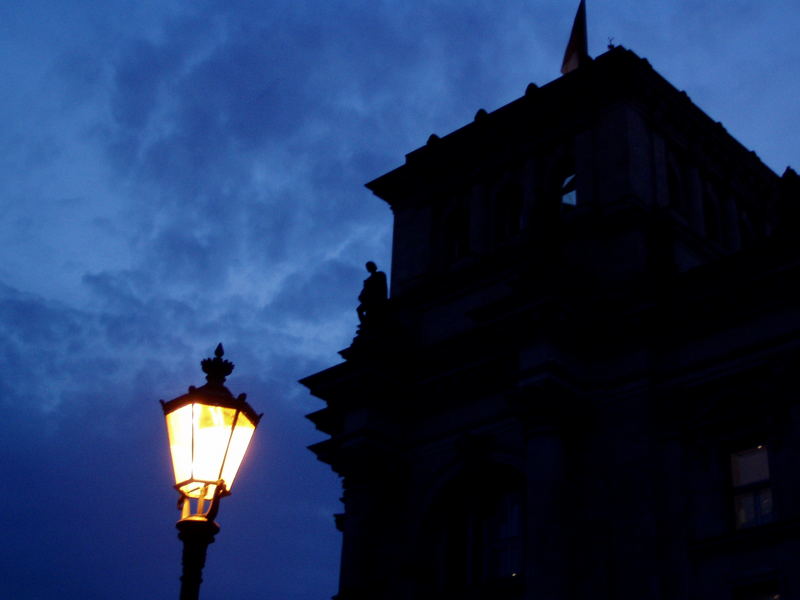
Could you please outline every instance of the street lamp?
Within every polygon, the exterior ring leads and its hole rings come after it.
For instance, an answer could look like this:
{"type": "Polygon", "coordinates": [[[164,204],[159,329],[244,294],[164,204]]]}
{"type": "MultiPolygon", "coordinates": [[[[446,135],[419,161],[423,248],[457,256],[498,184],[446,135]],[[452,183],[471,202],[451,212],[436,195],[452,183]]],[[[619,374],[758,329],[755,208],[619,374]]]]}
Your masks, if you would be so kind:
{"type": "Polygon", "coordinates": [[[220,343],[215,350],[215,357],[202,360],[201,365],[208,383],[198,388],[190,386],[187,394],[166,402],[161,401],[166,421],[176,487],[180,495],[179,504],[181,518],[176,525],[183,544],[183,572],[181,578],[180,600],[196,600],[199,596],[199,589],[208,545],[212,543],[220,527],[214,522],[221,497],[230,494],[235,477],[261,415],[257,414],[247,403],[245,393],[235,398],[223,384],[234,368],[234,364],[222,358],[225,353],[220,343]]]}

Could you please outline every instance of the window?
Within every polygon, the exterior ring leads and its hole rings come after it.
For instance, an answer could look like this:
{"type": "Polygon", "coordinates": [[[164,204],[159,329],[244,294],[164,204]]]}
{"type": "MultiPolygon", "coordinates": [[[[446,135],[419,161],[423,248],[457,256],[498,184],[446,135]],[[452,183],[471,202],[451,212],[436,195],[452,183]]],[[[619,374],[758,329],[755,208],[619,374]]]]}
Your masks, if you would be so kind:
{"type": "Polygon", "coordinates": [[[513,184],[508,184],[501,189],[495,196],[495,237],[497,241],[504,241],[518,234],[522,228],[523,191],[519,185],[513,184]]]}
{"type": "Polygon", "coordinates": [[[739,600],[780,600],[782,595],[778,593],[766,592],[756,592],[745,596],[743,595],[736,599],[739,600]]]}
{"type": "Polygon", "coordinates": [[[575,173],[570,173],[563,181],[561,185],[561,204],[565,207],[573,207],[577,206],[576,175],[575,173]]]}
{"type": "Polygon", "coordinates": [[[691,210],[694,200],[690,183],[691,177],[691,172],[683,156],[673,155],[668,158],[667,171],[667,189],[669,206],[687,222],[691,219],[691,210]]]}
{"type": "Polygon", "coordinates": [[[731,453],[731,472],[734,496],[734,504],[735,526],[739,529],[765,524],[773,520],[772,494],[770,486],[770,478],[767,446],[762,444],[743,450],[731,453]]]}
{"type": "Polygon", "coordinates": [[[520,576],[522,566],[521,561],[522,548],[521,493],[508,491],[497,498],[484,516],[484,532],[486,563],[484,568],[486,579],[492,581],[503,580],[520,576]]]}
{"type": "Polygon", "coordinates": [[[467,203],[463,199],[455,203],[445,217],[444,230],[446,250],[446,259],[450,262],[456,261],[468,255],[470,248],[470,217],[467,203]]]}
{"type": "Polygon", "coordinates": [[[522,484],[517,475],[500,472],[478,472],[452,482],[441,496],[429,516],[422,551],[427,571],[420,581],[424,598],[444,598],[483,597],[504,600],[518,599],[522,595],[523,577],[523,504],[522,484]]]}
{"type": "Polygon", "coordinates": [[[669,205],[682,213],[685,205],[684,198],[683,182],[677,166],[674,164],[670,163],[668,167],[667,178],[667,185],[669,201],[669,205]]]}
{"type": "Polygon", "coordinates": [[[714,187],[711,183],[706,182],[703,187],[703,212],[705,233],[708,238],[719,242],[721,236],[720,217],[720,209],[718,203],[718,197],[714,187]]]}
{"type": "Polygon", "coordinates": [[[742,246],[749,246],[755,241],[756,233],[752,218],[748,210],[742,207],[739,214],[739,223],[740,237],[742,246]]]}
{"type": "Polygon", "coordinates": [[[520,577],[522,568],[521,494],[512,492],[506,492],[491,498],[482,498],[477,501],[451,507],[447,514],[442,516],[441,527],[435,539],[437,559],[440,569],[437,575],[437,586],[442,593],[484,588],[520,577]]]}
{"type": "Polygon", "coordinates": [[[734,591],[733,600],[781,600],[783,597],[779,591],[777,583],[773,581],[762,582],[739,586],[734,591]]]}

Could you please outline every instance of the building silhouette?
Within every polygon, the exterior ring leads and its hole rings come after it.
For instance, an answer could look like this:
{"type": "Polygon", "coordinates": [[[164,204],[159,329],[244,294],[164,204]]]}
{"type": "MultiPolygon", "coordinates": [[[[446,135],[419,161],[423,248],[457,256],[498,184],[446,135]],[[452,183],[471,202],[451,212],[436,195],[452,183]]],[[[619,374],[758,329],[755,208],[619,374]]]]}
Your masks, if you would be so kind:
{"type": "Polygon", "coordinates": [[[524,96],[491,113],[479,110],[473,122],[408,154],[403,165],[366,185],[394,211],[391,296],[380,322],[365,322],[339,364],[301,380],[327,406],[307,417],[328,437],[310,448],[342,477],[344,512],[335,518],[343,537],[339,600],[483,599],[782,600],[800,598],[800,405],[798,401],[800,241],[800,178],[791,168],[779,177],[633,52],[618,46],[542,87],[530,84],[524,96]]]}

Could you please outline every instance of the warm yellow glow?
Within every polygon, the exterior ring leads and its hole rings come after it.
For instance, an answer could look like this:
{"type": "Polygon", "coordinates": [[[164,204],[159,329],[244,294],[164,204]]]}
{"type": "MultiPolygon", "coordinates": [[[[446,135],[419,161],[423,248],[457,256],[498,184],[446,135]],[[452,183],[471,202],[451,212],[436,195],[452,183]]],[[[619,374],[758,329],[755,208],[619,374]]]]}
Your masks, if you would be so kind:
{"type": "Polygon", "coordinates": [[[224,481],[226,489],[230,490],[256,425],[236,408],[206,405],[201,403],[193,403],[184,406],[166,415],[170,447],[176,484],[184,494],[192,498],[212,499],[218,480],[224,481]]]}
{"type": "Polygon", "coordinates": [[[255,429],[255,426],[243,413],[239,413],[235,429],[232,434],[227,456],[222,471],[221,479],[225,481],[227,489],[230,490],[243,458],[255,429]]]}
{"type": "Polygon", "coordinates": [[[194,404],[193,423],[194,434],[193,445],[193,479],[209,482],[215,482],[221,478],[222,468],[231,434],[236,409],[194,404]]]}
{"type": "Polygon", "coordinates": [[[166,420],[174,473],[176,484],[191,479],[192,473],[192,405],[186,405],[166,415],[166,420]]]}

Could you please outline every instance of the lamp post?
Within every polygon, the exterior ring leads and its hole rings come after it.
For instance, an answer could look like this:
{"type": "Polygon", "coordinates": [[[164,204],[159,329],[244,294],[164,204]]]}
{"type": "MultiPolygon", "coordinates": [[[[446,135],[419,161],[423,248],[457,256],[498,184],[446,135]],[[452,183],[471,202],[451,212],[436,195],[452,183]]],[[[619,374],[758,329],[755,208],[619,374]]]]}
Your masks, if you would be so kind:
{"type": "Polygon", "coordinates": [[[208,544],[212,544],[219,527],[214,521],[222,497],[230,494],[234,479],[261,416],[250,407],[244,393],[235,398],[224,384],[226,377],[234,370],[234,364],[222,358],[225,353],[220,343],[215,350],[215,357],[202,360],[201,365],[208,383],[198,388],[190,385],[188,393],[167,402],[161,401],[166,421],[176,489],[179,493],[179,507],[182,517],[176,524],[183,546],[183,570],[181,578],[180,600],[198,600],[208,544]]]}

